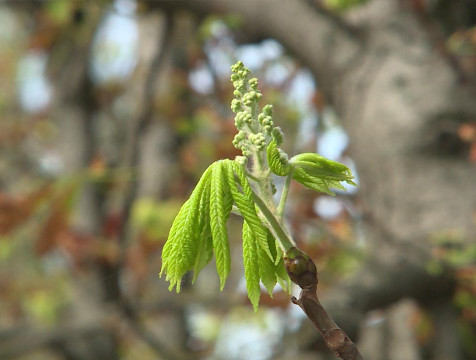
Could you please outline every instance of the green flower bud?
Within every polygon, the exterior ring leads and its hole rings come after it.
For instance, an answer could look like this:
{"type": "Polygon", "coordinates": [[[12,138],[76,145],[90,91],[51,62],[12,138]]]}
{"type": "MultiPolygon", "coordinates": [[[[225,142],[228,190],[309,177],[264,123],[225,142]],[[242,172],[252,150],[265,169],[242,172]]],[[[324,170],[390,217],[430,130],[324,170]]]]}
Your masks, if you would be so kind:
{"type": "Polygon", "coordinates": [[[236,155],[235,160],[239,165],[244,166],[245,166],[248,160],[245,156],[237,156],[236,155]]]}
{"type": "Polygon", "coordinates": [[[283,143],[283,134],[280,128],[279,127],[275,127],[272,131],[272,137],[273,137],[275,141],[278,146],[283,143]]]}
{"type": "Polygon", "coordinates": [[[243,81],[244,80],[238,80],[233,82],[233,85],[235,89],[240,90],[240,91],[245,89],[245,85],[243,81]]]}
{"type": "Polygon", "coordinates": [[[233,99],[231,103],[231,110],[236,113],[240,111],[242,107],[241,102],[239,100],[235,99],[233,99]]]}
{"type": "Polygon", "coordinates": [[[249,85],[252,90],[256,90],[258,86],[258,79],[256,78],[251,78],[248,82],[249,85]]]}
{"type": "Polygon", "coordinates": [[[243,125],[243,120],[241,119],[237,116],[235,118],[234,124],[235,122],[235,126],[238,128],[241,128],[243,125]]]}
{"type": "Polygon", "coordinates": [[[238,98],[242,96],[242,93],[238,90],[234,90],[233,95],[234,93],[234,96],[238,98]]]}
{"type": "Polygon", "coordinates": [[[243,121],[248,124],[251,124],[252,122],[252,118],[251,114],[247,113],[246,113],[243,118],[243,121]]]}
{"type": "Polygon", "coordinates": [[[248,95],[250,94],[245,94],[243,98],[243,104],[247,106],[251,106],[254,102],[252,98],[248,95]]]}
{"type": "Polygon", "coordinates": [[[267,125],[271,125],[272,123],[272,118],[269,116],[265,116],[262,121],[262,124],[266,126],[267,125]]]}
{"type": "Polygon", "coordinates": [[[233,72],[237,72],[241,70],[244,66],[244,64],[240,61],[239,61],[235,64],[231,67],[231,68],[233,72]]]}
{"type": "Polygon", "coordinates": [[[272,116],[273,114],[273,106],[269,104],[268,104],[263,107],[263,113],[264,113],[269,116],[272,116]]]}
{"type": "Polygon", "coordinates": [[[249,69],[243,67],[242,70],[238,71],[237,73],[240,77],[241,78],[245,78],[249,75],[250,71],[249,69]]]}

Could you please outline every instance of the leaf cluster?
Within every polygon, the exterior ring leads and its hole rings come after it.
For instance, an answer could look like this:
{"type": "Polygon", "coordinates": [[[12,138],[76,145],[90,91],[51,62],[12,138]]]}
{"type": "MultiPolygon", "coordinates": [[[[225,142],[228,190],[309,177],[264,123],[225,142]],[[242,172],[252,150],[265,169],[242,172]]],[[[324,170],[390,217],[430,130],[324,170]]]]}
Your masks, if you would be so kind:
{"type": "Polygon", "coordinates": [[[260,297],[260,280],[270,294],[278,281],[285,290],[290,290],[290,281],[284,267],[282,251],[269,231],[262,223],[258,215],[253,197],[253,191],[250,186],[242,166],[231,160],[221,160],[212,164],[203,174],[199,182],[189,198],[184,204],[177,215],[171,228],[168,239],[163,249],[161,274],[166,272],[166,278],[170,283],[169,290],[175,288],[179,292],[182,278],[187,272],[194,270],[194,282],[200,271],[210,262],[214,254],[216,261],[216,267],[220,280],[220,288],[223,289],[231,267],[231,258],[226,224],[230,215],[234,203],[244,219],[243,228],[243,251],[245,275],[249,297],[256,311],[260,297]]]}

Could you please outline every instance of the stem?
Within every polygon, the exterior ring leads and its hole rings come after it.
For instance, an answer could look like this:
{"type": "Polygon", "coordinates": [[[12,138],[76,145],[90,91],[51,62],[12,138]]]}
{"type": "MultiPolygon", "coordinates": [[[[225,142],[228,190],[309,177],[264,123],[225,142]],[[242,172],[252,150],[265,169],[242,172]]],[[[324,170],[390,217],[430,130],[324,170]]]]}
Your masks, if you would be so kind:
{"type": "Polygon", "coordinates": [[[286,269],[292,281],[296,284],[300,286],[302,290],[299,299],[292,297],[292,302],[301,307],[307,316],[313,323],[320,333],[324,341],[329,349],[335,352],[338,357],[344,360],[363,360],[362,356],[355,345],[341,328],[337,325],[324,308],[319,301],[317,294],[318,275],[316,265],[308,255],[296,248],[292,248],[285,254],[284,258],[286,269]]]}
{"type": "Polygon", "coordinates": [[[289,190],[291,180],[292,176],[292,171],[287,177],[283,188],[282,193],[278,207],[277,212],[278,217],[279,217],[282,221],[284,213],[284,209],[289,190]]]}
{"type": "Polygon", "coordinates": [[[285,252],[296,246],[294,242],[280,222],[271,211],[262,199],[253,191],[253,197],[256,204],[262,213],[269,225],[271,231],[279,243],[284,252],[285,252]]]}

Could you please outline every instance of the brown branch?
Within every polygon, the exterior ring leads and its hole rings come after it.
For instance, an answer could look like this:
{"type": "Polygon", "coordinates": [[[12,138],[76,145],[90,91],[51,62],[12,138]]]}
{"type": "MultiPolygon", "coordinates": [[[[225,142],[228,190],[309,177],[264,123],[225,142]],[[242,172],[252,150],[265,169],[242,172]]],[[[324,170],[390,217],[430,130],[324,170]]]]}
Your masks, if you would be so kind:
{"type": "MultiPolygon", "coordinates": [[[[164,23],[163,28],[160,29],[161,33],[161,38],[158,42],[158,47],[154,58],[147,73],[144,88],[143,109],[136,120],[136,124],[130,142],[127,156],[124,167],[135,168],[139,164],[140,156],[140,142],[151,121],[153,110],[153,101],[155,86],[157,79],[157,75],[163,63],[168,46],[171,39],[170,34],[172,23],[171,15],[165,13],[164,23]]],[[[123,220],[121,223],[119,231],[119,241],[120,245],[124,245],[127,235],[127,228],[133,203],[137,195],[137,182],[131,182],[125,192],[123,210],[123,220]]]]}
{"type": "MultiPolygon", "coordinates": [[[[150,123],[152,117],[153,107],[153,97],[158,73],[163,63],[170,38],[171,20],[171,16],[166,13],[164,19],[163,27],[160,27],[160,38],[157,42],[157,49],[146,75],[142,99],[141,100],[143,106],[137,117],[133,121],[132,129],[125,152],[125,158],[122,166],[131,169],[137,168],[140,161],[140,142],[150,123]]],[[[131,181],[124,190],[122,205],[122,220],[119,225],[118,234],[118,243],[120,247],[121,255],[117,262],[110,264],[103,264],[101,268],[101,278],[108,280],[104,282],[106,300],[114,302],[120,302],[122,297],[120,286],[120,276],[121,270],[124,266],[126,256],[125,251],[126,240],[129,233],[129,222],[132,209],[135,200],[137,196],[137,189],[138,185],[137,181],[131,181]]]]}
{"type": "Polygon", "coordinates": [[[302,290],[299,299],[291,298],[294,304],[299,305],[318,330],[327,346],[331,350],[340,358],[344,360],[363,360],[362,356],[355,345],[341,328],[337,325],[324,308],[319,301],[317,294],[318,275],[316,265],[309,256],[296,248],[292,248],[286,254],[284,258],[287,271],[292,281],[296,284],[300,286],[302,290]]]}

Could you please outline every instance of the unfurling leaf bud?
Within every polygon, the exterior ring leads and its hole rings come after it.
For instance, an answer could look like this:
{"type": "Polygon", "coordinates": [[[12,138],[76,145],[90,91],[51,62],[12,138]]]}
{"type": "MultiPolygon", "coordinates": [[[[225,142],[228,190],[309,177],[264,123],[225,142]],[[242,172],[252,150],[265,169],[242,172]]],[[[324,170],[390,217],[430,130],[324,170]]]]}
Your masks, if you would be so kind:
{"type": "Polygon", "coordinates": [[[287,271],[292,281],[297,284],[304,289],[316,286],[318,281],[317,276],[317,269],[315,264],[309,256],[297,248],[293,247],[286,252],[284,256],[284,260],[287,271]]]}

